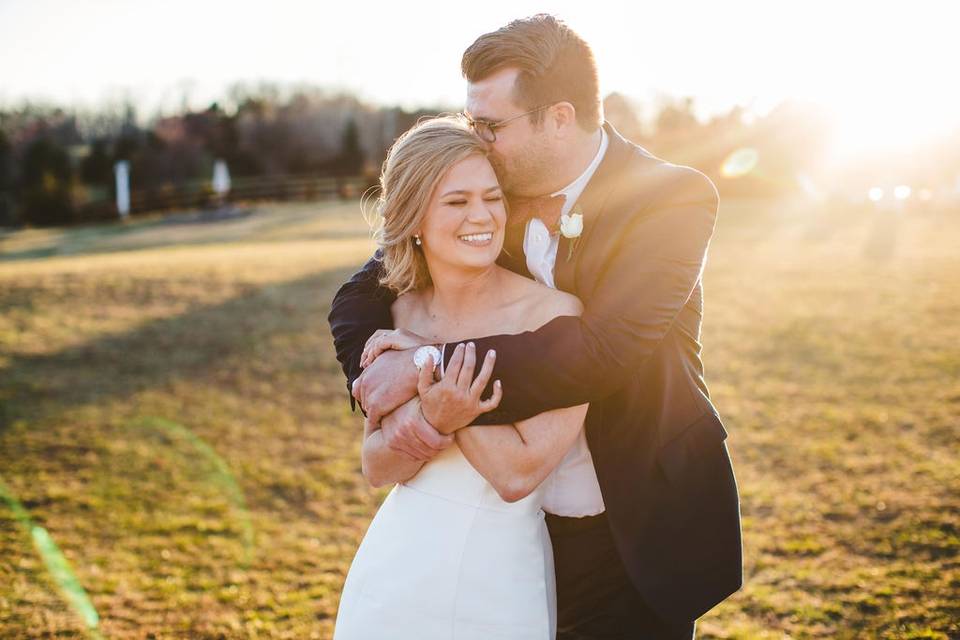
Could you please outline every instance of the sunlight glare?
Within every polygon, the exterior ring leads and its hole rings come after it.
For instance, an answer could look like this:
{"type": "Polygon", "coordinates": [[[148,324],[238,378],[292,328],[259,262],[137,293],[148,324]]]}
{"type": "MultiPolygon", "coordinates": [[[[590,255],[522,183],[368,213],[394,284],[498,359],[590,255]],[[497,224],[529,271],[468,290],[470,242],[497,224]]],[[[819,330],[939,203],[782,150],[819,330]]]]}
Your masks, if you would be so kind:
{"type": "Polygon", "coordinates": [[[740,148],[731,153],[725,160],[720,171],[725,178],[735,178],[745,176],[754,170],[758,163],[759,155],[756,149],[750,148],[740,148]]]}

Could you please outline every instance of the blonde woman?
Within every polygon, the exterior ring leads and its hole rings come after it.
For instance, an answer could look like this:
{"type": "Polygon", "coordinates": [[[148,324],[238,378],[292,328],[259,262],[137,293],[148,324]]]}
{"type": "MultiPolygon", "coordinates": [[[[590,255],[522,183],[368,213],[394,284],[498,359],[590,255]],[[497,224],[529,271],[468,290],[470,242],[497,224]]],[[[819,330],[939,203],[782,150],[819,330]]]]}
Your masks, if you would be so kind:
{"type": "MultiPolygon", "coordinates": [[[[544,481],[579,437],[588,405],[548,411],[515,424],[460,428],[451,437],[452,444],[426,463],[388,446],[378,426],[366,422],[362,455],[363,474],[374,487],[396,483],[371,523],[352,564],[342,592],[334,639],[487,640],[494,638],[550,640],[556,635],[555,592],[552,549],[541,509],[544,481]]],[[[455,342],[470,336],[531,331],[556,317],[581,313],[580,300],[497,266],[506,224],[505,202],[482,141],[459,118],[445,117],[420,123],[395,142],[384,165],[378,209],[383,221],[378,234],[383,266],[381,282],[398,294],[390,310],[394,326],[437,343],[455,342]]],[[[496,384],[491,398],[481,399],[496,356],[488,356],[474,381],[475,353],[470,346],[460,347],[437,382],[431,357],[420,363],[419,397],[474,406],[476,414],[496,407],[501,392],[496,384]]]]}

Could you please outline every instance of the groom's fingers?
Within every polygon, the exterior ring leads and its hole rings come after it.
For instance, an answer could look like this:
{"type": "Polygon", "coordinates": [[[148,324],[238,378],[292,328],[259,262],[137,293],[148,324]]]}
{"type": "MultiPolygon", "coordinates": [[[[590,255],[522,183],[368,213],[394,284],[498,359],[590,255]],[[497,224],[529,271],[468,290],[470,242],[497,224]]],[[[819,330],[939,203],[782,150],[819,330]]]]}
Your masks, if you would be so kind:
{"type": "Polygon", "coordinates": [[[377,357],[381,353],[385,350],[383,347],[383,339],[379,339],[369,345],[366,349],[364,357],[363,367],[369,366],[377,357]]]}
{"type": "Polygon", "coordinates": [[[381,330],[382,333],[371,338],[366,345],[361,357],[361,367],[365,368],[384,352],[393,349],[403,349],[402,338],[392,332],[386,332],[381,330]]]}
{"type": "Polygon", "coordinates": [[[371,349],[374,344],[376,344],[377,340],[367,343],[362,354],[361,361],[361,367],[365,368],[365,367],[369,365],[371,358],[371,349]]]}
{"type": "Polygon", "coordinates": [[[416,460],[420,460],[420,454],[403,439],[396,425],[392,424],[390,420],[383,420],[380,424],[382,434],[387,445],[390,449],[403,453],[416,460]]]}
{"type": "Polygon", "coordinates": [[[360,366],[364,368],[369,365],[371,358],[371,348],[379,342],[382,336],[389,332],[380,328],[379,330],[375,331],[367,341],[362,352],[360,366]]]}
{"type": "Polygon", "coordinates": [[[418,423],[416,432],[417,436],[426,447],[428,447],[433,455],[440,452],[452,443],[454,435],[445,435],[440,433],[423,419],[418,423]]]}
{"type": "MultiPolygon", "coordinates": [[[[366,401],[366,391],[367,393],[366,381],[363,372],[359,377],[355,379],[352,385],[352,395],[359,404],[362,409],[366,410],[369,418],[369,412],[366,401]]],[[[372,417],[372,422],[376,423],[380,422],[378,417],[372,417]]]]}
{"type": "Polygon", "coordinates": [[[495,350],[491,349],[486,353],[482,367],[477,377],[473,382],[470,388],[470,392],[476,400],[479,400],[493,372],[496,354],[495,350]]]}
{"type": "Polygon", "coordinates": [[[402,452],[418,461],[426,461],[431,459],[448,446],[452,442],[452,438],[441,434],[432,427],[423,415],[418,404],[408,403],[397,411],[385,417],[380,425],[389,448],[402,452]]]}
{"type": "Polygon", "coordinates": [[[417,461],[422,461],[428,459],[424,454],[413,447],[401,441],[396,441],[392,442],[387,442],[391,449],[402,453],[417,461]]]}
{"type": "Polygon", "coordinates": [[[382,426],[389,448],[403,453],[418,461],[426,461],[436,454],[418,438],[413,424],[390,424],[386,420],[382,426]]]}

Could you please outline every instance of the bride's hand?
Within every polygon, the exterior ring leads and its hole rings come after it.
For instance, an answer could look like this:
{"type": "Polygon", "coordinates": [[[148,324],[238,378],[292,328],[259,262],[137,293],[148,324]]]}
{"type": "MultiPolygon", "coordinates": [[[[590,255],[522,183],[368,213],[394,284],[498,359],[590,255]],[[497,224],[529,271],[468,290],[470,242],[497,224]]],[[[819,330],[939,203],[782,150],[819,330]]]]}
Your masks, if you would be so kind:
{"type": "Polygon", "coordinates": [[[428,339],[405,329],[381,330],[376,331],[368,340],[361,356],[360,366],[365,369],[383,352],[389,350],[404,350],[432,344],[428,339]]]}
{"type": "Polygon", "coordinates": [[[491,397],[486,400],[480,399],[492,375],[495,361],[495,351],[489,350],[486,355],[481,370],[475,380],[473,374],[476,362],[476,351],[472,342],[466,349],[463,344],[458,345],[445,370],[443,379],[438,382],[433,381],[434,364],[430,361],[421,369],[418,381],[418,391],[421,401],[421,409],[427,421],[442,434],[449,434],[471,423],[476,417],[497,407],[502,397],[502,388],[499,379],[494,383],[491,397]]]}

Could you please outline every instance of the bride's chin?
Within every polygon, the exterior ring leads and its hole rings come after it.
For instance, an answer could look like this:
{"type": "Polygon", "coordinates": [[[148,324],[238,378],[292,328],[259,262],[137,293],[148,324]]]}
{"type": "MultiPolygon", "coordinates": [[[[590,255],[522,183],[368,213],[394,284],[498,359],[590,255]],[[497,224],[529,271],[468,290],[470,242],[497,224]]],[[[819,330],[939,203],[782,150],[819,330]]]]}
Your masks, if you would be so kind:
{"type": "Polygon", "coordinates": [[[495,266],[503,245],[495,242],[485,247],[468,247],[463,245],[455,247],[445,247],[445,251],[432,253],[428,262],[434,261],[438,264],[444,264],[451,268],[469,270],[482,270],[495,266]]]}
{"type": "Polygon", "coordinates": [[[461,261],[460,265],[463,269],[474,270],[485,270],[492,267],[496,264],[496,259],[491,260],[465,260],[461,261]]]}
{"type": "Polygon", "coordinates": [[[465,270],[485,270],[495,265],[496,261],[497,255],[485,256],[480,256],[476,255],[470,256],[460,255],[451,263],[455,266],[465,270]]]}

